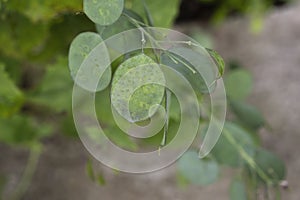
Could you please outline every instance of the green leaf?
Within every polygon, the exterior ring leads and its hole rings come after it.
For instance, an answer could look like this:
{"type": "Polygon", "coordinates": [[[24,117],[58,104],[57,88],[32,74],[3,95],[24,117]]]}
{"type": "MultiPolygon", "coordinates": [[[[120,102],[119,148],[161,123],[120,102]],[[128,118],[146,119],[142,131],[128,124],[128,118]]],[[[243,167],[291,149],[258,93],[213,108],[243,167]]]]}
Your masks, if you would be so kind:
{"type": "Polygon", "coordinates": [[[70,47],[69,54],[69,66],[72,78],[74,79],[77,84],[88,89],[93,89],[91,88],[86,88],[98,80],[100,75],[102,75],[96,90],[98,91],[102,90],[107,87],[110,82],[111,76],[111,69],[109,66],[107,69],[104,63],[109,60],[109,56],[106,48],[96,49],[100,52],[96,52],[98,57],[96,58],[90,57],[96,54],[91,55],[90,53],[101,43],[102,43],[102,39],[99,34],[94,33],[90,32],[86,32],[78,35],[73,41],[70,47]],[[89,59],[93,60],[87,68],[81,69],[80,68],[85,59],[89,59]]]}
{"type": "Polygon", "coordinates": [[[149,26],[154,26],[154,23],[153,18],[150,12],[145,0],[142,0],[143,2],[144,11],[146,15],[147,21],[149,26]]]}
{"type": "Polygon", "coordinates": [[[89,178],[93,181],[95,181],[96,177],[95,179],[95,175],[92,162],[89,158],[86,164],[86,172],[89,178]]]}
{"type": "Polygon", "coordinates": [[[5,70],[3,65],[0,64],[0,83],[1,81],[0,88],[0,117],[7,117],[17,112],[21,107],[23,103],[24,98],[22,92],[17,88],[8,75],[5,70]]]}
{"type": "Polygon", "coordinates": [[[140,121],[145,120],[150,117],[155,113],[157,109],[157,105],[161,103],[164,95],[164,86],[156,84],[150,84],[142,85],[147,81],[153,82],[154,81],[163,84],[164,82],[164,77],[163,73],[157,64],[149,57],[144,54],[141,54],[130,58],[121,64],[115,72],[114,77],[112,83],[112,89],[111,100],[112,104],[118,113],[122,116],[129,121],[140,121]],[[131,97],[129,91],[134,90],[136,85],[141,86],[135,90],[131,97]],[[126,74],[125,78],[121,77],[126,74]],[[133,70],[134,72],[128,73],[133,70]]]}
{"type": "Polygon", "coordinates": [[[5,55],[20,59],[20,58],[24,59],[29,60],[34,56],[39,53],[41,49],[43,49],[44,42],[46,41],[48,34],[49,25],[45,23],[34,23],[24,16],[19,14],[13,14],[15,15],[9,16],[9,20],[4,20],[0,18],[0,36],[1,50],[5,55]]]}
{"type": "Polygon", "coordinates": [[[69,75],[67,67],[67,58],[59,58],[55,64],[48,66],[45,74],[39,86],[33,94],[29,97],[31,102],[40,105],[50,108],[56,112],[67,111],[71,109],[71,103],[73,83],[69,75]]]}
{"type": "Polygon", "coordinates": [[[124,0],[84,0],[84,11],[89,18],[95,23],[102,25],[109,25],[114,23],[120,17],[124,7],[124,0]]]}
{"type": "Polygon", "coordinates": [[[8,144],[17,145],[17,144],[22,145],[26,145],[32,143],[33,140],[37,140],[50,135],[52,132],[52,128],[47,124],[39,122],[28,116],[18,115],[13,115],[12,117],[5,119],[1,119],[0,122],[0,141],[8,144]]]}
{"type": "Polygon", "coordinates": [[[102,174],[98,174],[97,177],[97,183],[102,186],[106,184],[106,182],[102,174]]]}
{"type": "MultiPolygon", "coordinates": [[[[151,13],[153,20],[153,25],[159,27],[165,27],[167,28],[172,26],[174,22],[178,12],[180,4],[180,0],[164,0],[162,4],[162,0],[145,0],[145,2],[149,11],[149,13],[151,13]]],[[[127,0],[126,3],[126,8],[131,9],[140,15],[145,19],[147,19],[147,13],[145,13],[144,5],[142,1],[140,0],[127,0]]]]}
{"type": "Polygon", "coordinates": [[[58,0],[46,0],[48,1],[32,0],[21,1],[17,0],[8,0],[10,1],[6,1],[6,6],[8,10],[17,11],[23,14],[35,22],[40,21],[45,21],[50,20],[55,17],[57,17],[57,15],[61,13],[65,13],[68,11],[78,11],[82,10],[82,0],[66,0],[62,1],[58,0]]]}
{"type": "Polygon", "coordinates": [[[230,190],[230,199],[233,200],[247,200],[247,195],[245,183],[238,179],[236,179],[231,183],[230,190]]]}
{"type": "Polygon", "coordinates": [[[135,13],[129,10],[124,9],[126,10],[123,11],[124,15],[121,15],[119,19],[115,22],[112,24],[108,26],[104,26],[97,24],[96,25],[96,29],[103,39],[107,39],[108,38],[124,31],[132,29],[137,28],[132,22],[129,18],[130,17],[131,17],[138,21],[142,21],[142,19],[135,13]]]}
{"type": "Polygon", "coordinates": [[[220,77],[224,74],[225,68],[225,63],[222,57],[214,50],[207,48],[206,49],[207,51],[210,55],[214,61],[217,66],[219,71],[219,75],[220,77]]]}
{"type": "Polygon", "coordinates": [[[233,100],[244,100],[250,93],[251,92],[253,83],[252,82],[252,78],[251,74],[247,71],[242,69],[236,69],[238,70],[234,70],[227,75],[227,77],[225,77],[225,82],[226,92],[229,98],[233,100]]]}
{"type": "Polygon", "coordinates": [[[251,105],[242,102],[236,101],[231,101],[230,104],[231,107],[233,112],[234,112],[240,122],[244,125],[251,129],[256,130],[262,126],[264,125],[265,121],[262,115],[259,110],[255,107],[251,105]]]}
{"type": "Polygon", "coordinates": [[[133,151],[138,149],[138,147],[136,143],[132,141],[132,139],[126,134],[122,131],[116,126],[109,126],[105,128],[104,127],[104,131],[108,138],[115,143],[118,147],[126,149],[133,151]]]}
{"type": "Polygon", "coordinates": [[[284,180],[286,172],[285,164],[284,163],[279,157],[268,151],[263,149],[257,149],[255,156],[255,161],[259,168],[268,176],[270,180],[275,183],[279,183],[282,180],[284,180]]]}
{"type": "MultiPolygon", "coordinates": [[[[228,165],[233,167],[237,167],[243,165],[244,161],[241,157],[239,152],[238,151],[223,134],[222,134],[217,143],[213,149],[211,153],[216,159],[219,163],[228,165]]],[[[254,151],[255,147],[252,138],[246,130],[236,124],[230,122],[226,122],[228,123],[225,123],[224,129],[230,133],[233,138],[241,145],[248,154],[249,156],[254,157],[255,152],[254,151]]]]}
{"type": "Polygon", "coordinates": [[[179,159],[178,164],[178,169],[180,173],[181,174],[189,181],[194,184],[201,185],[207,185],[211,184],[217,180],[219,175],[219,169],[218,165],[216,161],[210,158],[203,159],[199,159],[198,154],[197,152],[193,151],[188,151],[179,159]]]}

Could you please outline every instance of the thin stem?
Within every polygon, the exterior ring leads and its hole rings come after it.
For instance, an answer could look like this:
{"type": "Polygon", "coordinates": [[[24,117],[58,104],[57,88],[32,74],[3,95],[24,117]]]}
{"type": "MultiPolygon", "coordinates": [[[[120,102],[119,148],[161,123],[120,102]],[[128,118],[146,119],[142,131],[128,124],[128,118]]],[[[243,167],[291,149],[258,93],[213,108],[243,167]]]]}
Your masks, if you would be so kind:
{"type": "Polygon", "coordinates": [[[18,200],[22,198],[29,187],[31,182],[38,163],[41,153],[41,148],[40,144],[35,144],[31,147],[29,156],[25,170],[22,176],[20,181],[17,186],[14,192],[14,193],[10,199],[11,200],[18,200]]]}
{"type": "MultiPolygon", "coordinates": [[[[136,20],[124,13],[123,15],[129,18],[135,26],[141,30],[141,32],[145,34],[150,39],[151,43],[152,44],[153,44],[159,48],[161,49],[165,49],[158,43],[164,43],[162,42],[171,43],[188,44],[189,46],[193,45],[195,46],[202,47],[191,41],[160,41],[156,40],[153,36],[146,31],[145,30],[140,24],[140,22],[136,20]]],[[[176,56],[175,56],[171,54],[167,51],[164,51],[170,58],[173,61],[177,64],[178,62],[176,61],[178,61],[188,68],[188,69],[192,71],[193,74],[197,73],[194,69],[181,59],[176,56]]],[[[143,23],[142,23],[143,25],[145,24],[143,23]]]]}
{"type": "Polygon", "coordinates": [[[169,114],[171,102],[171,91],[167,89],[165,91],[165,100],[166,114],[165,118],[167,119],[165,119],[166,123],[165,121],[164,132],[162,142],[161,141],[161,146],[165,146],[167,142],[167,136],[169,125],[169,114]]]}

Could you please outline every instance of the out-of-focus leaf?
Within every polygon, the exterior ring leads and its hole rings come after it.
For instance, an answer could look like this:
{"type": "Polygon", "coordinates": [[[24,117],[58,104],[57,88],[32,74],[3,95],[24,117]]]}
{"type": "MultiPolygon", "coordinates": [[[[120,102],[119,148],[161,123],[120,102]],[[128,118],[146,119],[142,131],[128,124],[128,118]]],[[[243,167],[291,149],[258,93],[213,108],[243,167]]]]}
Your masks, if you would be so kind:
{"type": "Polygon", "coordinates": [[[243,181],[242,183],[242,181],[238,179],[234,179],[232,183],[231,182],[230,191],[230,199],[233,200],[247,200],[247,196],[246,187],[244,183],[243,181]]]}
{"type": "Polygon", "coordinates": [[[61,125],[60,123],[62,133],[68,136],[74,137],[78,137],[78,135],[75,125],[74,120],[72,114],[68,114],[61,122],[61,125]]]}
{"type": "Polygon", "coordinates": [[[0,48],[0,52],[2,52],[6,55],[16,58],[29,59],[35,55],[39,53],[40,49],[42,49],[48,35],[48,24],[44,23],[34,23],[24,16],[17,14],[13,14],[15,15],[9,16],[9,20],[0,19],[0,41],[2,48],[0,48]]]}
{"type": "Polygon", "coordinates": [[[197,152],[193,151],[188,151],[179,159],[178,163],[178,167],[179,173],[180,173],[190,182],[194,184],[201,185],[207,185],[211,184],[217,180],[219,175],[219,170],[218,163],[214,160],[210,158],[203,159],[199,159],[198,154],[197,152]]]}
{"type": "Polygon", "coordinates": [[[145,1],[146,0],[142,0],[143,5],[145,14],[147,19],[148,25],[150,26],[154,26],[154,23],[152,15],[150,12],[150,11],[145,1]]]}
{"type": "MultiPolygon", "coordinates": [[[[163,84],[164,78],[163,73],[157,64],[149,57],[144,54],[141,54],[130,58],[121,64],[114,74],[112,85],[112,91],[111,98],[112,104],[118,113],[122,116],[129,121],[139,121],[146,120],[149,116],[149,112],[150,108],[161,103],[164,95],[164,87],[160,85],[156,84],[150,84],[144,85],[135,90],[131,97],[128,93],[137,82],[141,80],[146,81],[146,80],[153,81],[163,84]],[[135,70],[135,74],[129,73],[130,70],[135,70]],[[141,66],[143,67],[143,71],[139,70],[141,66]],[[126,78],[121,79],[126,73],[126,78]],[[122,86],[117,82],[122,81],[122,86]],[[127,102],[129,102],[129,109],[127,106],[127,102]],[[131,116],[128,116],[128,110],[131,116]],[[146,64],[149,67],[145,68],[146,64]]],[[[151,109],[150,117],[154,114],[157,109],[151,109]]]]}
{"type": "Polygon", "coordinates": [[[187,179],[181,174],[180,173],[176,173],[176,180],[179,187],[184,188],[189,185],[189,183],[187,179]]]}
{"type": "Polygon", "coordinates": [[[119,19],[115,22],[112,24],[108,26],[104,26],[97,24],[96,25],[96,29],[103,39],[106,39],[119,33],[132,29],[137,28],[129,18],[130,17],[138,21],[142,21],[143,19],[137,14],[132,11],[124,9],[126,10],[123,11],[124,15],[121,15],[119,19]]]}
{"type": "Polygon", "coordinates": [[[95,175],[93,167],[92,161],[89,159],[86,164],[86,172],[89,178],[93,181],[95,181],[96,178],[95,175]]]}
{"type": "Polygon", "coordinates": [[[230,99],[237,100],[244,100],[250,93],[251,92],[253,83],[252,82],[252,78],[251,74],[247,71],[242,69],[236,69],[238,70],[234,70],[227,75],[227,77],[225,77],[225,82],[226,92],[228,96],[230,99]]]}
{"type": "Polygon", "coordinates": [[[66,111],[71,110],[71,100],[72,94],[73,82],[69,74],[67,66],[67,59],[63,58],[59,58],[54,65],[49,65],[43,79],[34,94],[29,97],[32,102],[52,109],[57,112],[66,111]]]}
{"type": "MultiPolygon", "coordinates": [[[[212,153],[218,162],[224,164],[234,167],[236,167],[241,166],[244,162],[241,157],[238,151],[223,134],[222,134],[220,138],[215,146],[212,151],[212,153]]],[[[226,122],[224,128],[244,149],[249,155],[249,156],[253,157],[255,153],[254,150],[254,143],[251,136],[250,136],[248,132],[236,124],[230,122],[226,122]]]]}
{"type": "Polygon", "coordinates": [[[6,119],[1,119],[0,122],[0,141],[9,144],[28,144],[35,140],[48,136],[52,133],[52,128],[48,125],[43,123],[39,123],[32,118],[27,116],[17,115],[15,115],[11,117],[6,119]]]}
{"type": "Polygon", "coordinates": [[[94,30],[94,24],[84,15],[74,15],[65,13],[65,14],[60,16],[51,21],[51,24],[49,30],[49,34],[44,45],[40,52],[36,55],[35,60],[42,62],[48,61],[52,61],[54,57],[65,55],[69,48],[70,44],[76,35],[83,32],[94,30]]]}
{"type": "Polygon", "coordinates": [[[120,16],[123,10],[124,6],[124,0],[84,0],[84,11],[89,18],[94,22],[101,25],[109,25],[115,22],[120,16]]]}
{"type": "Polygon", "coordinates": [[[265,121],[262,115],[258,109],[253,106],[250,105],[242,102],[237,101],[233,101],[229,103],[233,111],[236,115],[239,121],[241,121],[241,123],[250,128],[256,130],[262,126],[264,125],[265,121]]]}
{"type": "Polygon", "coordinates": [[[209,48],[213,48],[214,44],[213,46],[213,40],[210,34],[200,29],[195,28],[197,29],[192,30],[191,34],[190,34],[192,38],[202,45],[204,47],[209,48]]]}
{"type": "Polygon", "coordinates": [[[97,183],[102,186],[106,184],[105,178],[104,178],[102,174],[98,174],[97,177],[97,183]]]}
{"type": "Polygon", "coordinates": [[[278,183],[285,178],[286,170],[284,163],[279,157],[268,151],[263,149],[258,149],[256,152],[255,157],[255,161],[259,168],[268,176],[270,180],[275,183],[278,183]]]}
{"type": "Polygon", "coordinates": [[[17,88],[8,75],[5,70],[3,64],[2,66],[0,62],[0,83],[1,81],[0,88],[0,117],[7,117],[11,115],[19,110],[23,103],[23,95],[21,91],[17,88]]]}
{"type": "MultiPolygon", "coordinates": [[[[170,27],[173,23],[177,15],[180,4],[180,0],[166,0],[162,2],[163,1],[157,0],[145,0],[146,6],[147,4],[148,9],[151,14],[153,18],[153,22],[154,26],[162,27],[166,27],[166,28],[170,27]]],[[[143,2],[140,0],[130,0],[126,1],[126,8],[131,9],[136,12],[140,15],[145,19],[147,19],[147,17],[144,8],[143,2]]]]}
{"type": "Polygon", "coordinates": [[[58,14],[69,11],[73,11],[73,12],[82,10],[82,0],[66,0],[62,1],[58,0],[49,0],[45,1],[35,0],[28,0],[24,1],[14,0],[8,0],[5,5],[7,10],[12,11],[17,11],[24,14],[34,22],[39,21],[46,21],[51,19],[57,16],[58,14]]]}

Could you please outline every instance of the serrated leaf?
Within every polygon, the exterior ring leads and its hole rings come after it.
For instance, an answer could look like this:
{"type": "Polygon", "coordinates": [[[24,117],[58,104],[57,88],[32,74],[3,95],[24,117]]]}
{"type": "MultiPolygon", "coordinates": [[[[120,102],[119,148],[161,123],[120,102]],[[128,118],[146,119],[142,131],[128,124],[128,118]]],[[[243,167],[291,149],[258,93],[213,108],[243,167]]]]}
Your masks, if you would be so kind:
{"type": "MultiPolygon", "coordinates": [[[[236,167],[241,166],[244,162],[241,157],[238,151],[223,134],[222,134],[217,143],[214,147],[211,153],[216,159],[219,163],[229,165],[229,166],[236,167]]],[[[228,123],[225,123],[224,129],[237,141],[239,145],[241,145],[248,154],[249,156],[254,157],[255,152],[254,151],[254,143],[251,136],[250,136],[248,132],[241,127],[236,124],[230,122],[226,122],[228,123]]]]}
{"type": "Polygon", "coordinates": [[[19,110],[23,103],[23,95],[22,93],[16,86],[12,81],[9,76],[6,72],[3,65],[0,64],[0,83],[1,81],[0,88],[0,117],[7,117],[15,113],[19,110]]]}
{"type": "Polygon", "coordinates": [[[38,123],[32,118],[28,116],[18,115],[13,115],[12,117],[5,119],[1,119],[0,122],[0,141],[8,144],[17,145],[26,145],[30,143],[32,143],[33,140],[37,140],[50,135],[52,132],[52,127],[46,124],[42,123],[38,123]]]}
{"type": "Polygon", "coordinates": [[[233,200],[247,200],[247,195],[245,183],[240,180],[236,179],[231,183],[230,190],[230,199],[233,200]]]}
{"type": "Polygon", "coordinates": [[[100,91],[106,88],[110,82],[111,78],[111,70],[110,66],[105,66],[110,63],[109,58],[108,52],[104,44],[99,47],[101,48],[97,48],[103,41],[99,34],[94,33],[90,32],[86,32],[78,35],[73,41],[70,47],[69,54],[69,66],[72,77],[78,85],[88,90],[94,90],[94,84],[98,82],[99,78],[101,78],[97,86],[96,90],[100,91]],[[86,61],[84,60],[88,60],[88,66],[84,68],[79,67],[86,61]],[[93,49],[97,47],[96,51],[93,49]]]}
{"type": "Polygon", "coordinates": [[[219,169],[218,165],[216,161],[210,158],[203,159],[199,159],[198,154],[196,151],[188,151],[179,159],[178,163],[178,167],[179,173],[183,175],[188,181],[194,184],[201,185],[207,185],[211,184],[217,180],[219,175],[219,169]]]}
{"type": "Polygon", "coordinates": [[[230,104],[231,107],[233,112],[234,112],[238,119],[241,123],[249,128],[256,130],[262,126],[264,125],[265,121],[262,115],[258,109],[253,106],[242,102],[236,101],[231,101],[230,104]]]}
{"type": "Polygon", "coordinates": [[[220,77],[224,74],[225,68],[225,63],[222,57],[214,50],[207,48],[206,49],[207,51],[215,62],[215,63],[217,66],[219,71],[219,75],[220,77]]]}
{"type": "Polygon", "coordinates": [[[233,100],[244,100],[251,92],[253,83],[251,74],[247,71],[242,69],[236,69],[238,70],[234,70],[228,74],[225,78],[225,82],[226,92],[228,97],[233,100]]]}
{"type": "Polygon", "coordinates": [[[84,11],[89,18],[95,23],[102,25],[109,25],[114,23],[120,17],[124,7],[124,0],[84,0],[84,11]]]}
{"type": "Polygon", "coordinates": [[[50,108],[57,112],[66,111],[71,110],[71,103],[73,83],[71,77],[70,79],[69,73],[67,67],[67,59],[63,58],[59,58],[55,64],[48,66],[45,75],[36,91],[29,97],[31,102],[50,108]]]}
{"type": "Polygon", "coordinates": [[[111,100],[112,104],[118,113],[122,116],[129,121],[140,121],[145,120],[154,114],[156,110],[157,110],[157,105],[161,103],[164,95],[164,86],[156,84],[149,84],[143,85],[146,81],[159,83],[164,84],[164,76],[161,70],[157,64],[149,57],[144,54],[141,54],[130,58],[121,64],[115,73],[112,83],[112,87],[111,100]],[[134,93],[130,97],[130,91],[134,93]],[[142,86],[135,90],[134,89],[138,86],[142,86]],[[125,75],[126,73],[126,78],[121,78],[125,75]],[[153,108],[154,105],[156,108],[153,108]]]}

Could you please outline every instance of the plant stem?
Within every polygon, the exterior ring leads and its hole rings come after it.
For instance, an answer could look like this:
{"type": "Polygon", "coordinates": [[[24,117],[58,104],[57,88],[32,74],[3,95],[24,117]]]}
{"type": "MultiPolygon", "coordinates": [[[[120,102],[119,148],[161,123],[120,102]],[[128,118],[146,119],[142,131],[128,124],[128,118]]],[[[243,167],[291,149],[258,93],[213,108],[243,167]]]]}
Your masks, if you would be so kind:
{"type": "Polygon", "coordinates": [[[38,163],[42,151],[41,149],[41,145],[39,144],[35,144],[30,148],[30,152],[26,167],[20,181],[17,186],[15,190],[13,195],[11,196],[10,200],[17,200],[21,199],[29,187],[31,182],[38,163]]]}

